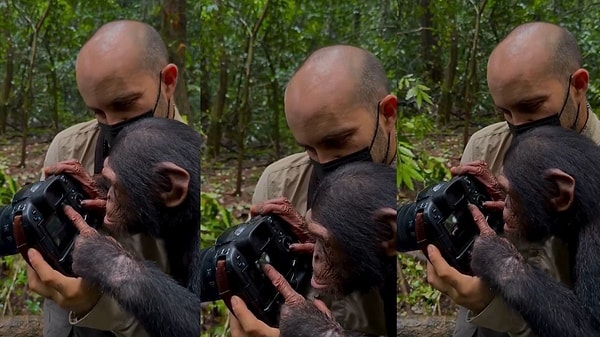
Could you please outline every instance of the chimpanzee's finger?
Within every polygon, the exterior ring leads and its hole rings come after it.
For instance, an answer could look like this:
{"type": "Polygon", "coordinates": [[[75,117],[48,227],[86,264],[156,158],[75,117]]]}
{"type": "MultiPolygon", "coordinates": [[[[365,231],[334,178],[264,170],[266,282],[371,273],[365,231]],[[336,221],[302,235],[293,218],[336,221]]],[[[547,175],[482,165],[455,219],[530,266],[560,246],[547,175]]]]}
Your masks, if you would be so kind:
{"type": "Polygon", "coordinates": [[[81,203],[82,206],[91,210],[100,211],[105,211],[107,201],[102,199],[85,199],[87,200],[82,200],[81,203]]]}
{"type": "Polygon", "coordinates": [[[295,244],[290,244],[289,249],[293,252],[303,254],[313,254],[314,250],[314,243],[293,243],[295,244]]]}
{"type": "Polygon", "coordinates": [[[284,197],[280,197],[272,199],[271,199],[261,203],[254,205],[251,206],[250,211],[251,216],[260,215],[265,215],[270,213],[274,213],[270,210],[273,208],[276,208],[276,206],[285,204],[286,203],[290,203],[288,199],[284,197]]]}
{"type": "Polygon", "coordinates": [[[324,302],[319,299],[315,299],[314,298],[313,303],[317,309],[325,314],[328,318],[333,320],[334,318],[331,312],[324,302]]]}
{"type": "Polygon", "coordinates": [[[93,235],[97,231],[88,225],[80,214],[76,211],[69,205],[65,205],[63,208],[66,215],[79,231],[81,235],[87,236],[88,235],[93,235]]]}
{"type": "Polygon", "coordinates": [[[304,301],[305,301],[304,297],[295,291],[287,281],[274,267],[269,264],[266,264],[263,266],[263,270],[272,283],[278,291],[284,297],[285,303],[290,305],[304,301]]]}
{"type": "Polygon", "coordinates": [[[495,236],[496,234],[494,230],[489,226],[484,216],[478,208],[477,206],[470,204],[469,203],[468,207],[473,217],[474,221],[477,225],[479,229],[480,233],[480,236],[495,236]]]}
{"type": "Polygon", "coordinates": [[[75,159],[69,159],[44,168],[43,169],[45,176],[55,175],[65,173],[73,175],[75,174],[79,174],[82,167],[80,163],[75,159]]]}
{"type": "Polygon", "coordinates": [[[504,201],[500,200],[498,201],[487,201],[483,203],[483,206],[487,209],[494,211],[501,211],[504,209],[505,203],[504,201]]]}

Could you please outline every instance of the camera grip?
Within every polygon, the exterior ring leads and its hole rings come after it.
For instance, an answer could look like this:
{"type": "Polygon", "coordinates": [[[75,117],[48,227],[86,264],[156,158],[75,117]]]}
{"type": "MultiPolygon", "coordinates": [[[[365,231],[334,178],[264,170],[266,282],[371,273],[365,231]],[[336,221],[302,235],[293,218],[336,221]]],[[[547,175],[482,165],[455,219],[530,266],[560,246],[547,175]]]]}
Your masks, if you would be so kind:
{"type": "Polygon", "coordinates": [[[420,212],[415,215],[415,234],[417,245],[424,255],[429,259],[428,254],[427,247],[430,243],[426,235],[425,227],[423,219],[423,214],[424,213],[420,212]]]}
{"type": "Polygon", "coordinates": [[[15,240],[16,246],[18,251],[29,265],[31,265],[29,259],[27,251],[30,247],[27,245],[27,241],[25,233],[22,224],[22,215],[16,215],[13,220],[13,233],[15,240]]]}
{"type": "Polygon", "coordinates": [[[219,296],[223,301],[229,310],[233,313],[232,307],[231,300],[233,293],[230,289],[227,278],[226,264],[226,260],[218,260],[216,264],[215,276],[218,290],[219,292],[219,296]]]}

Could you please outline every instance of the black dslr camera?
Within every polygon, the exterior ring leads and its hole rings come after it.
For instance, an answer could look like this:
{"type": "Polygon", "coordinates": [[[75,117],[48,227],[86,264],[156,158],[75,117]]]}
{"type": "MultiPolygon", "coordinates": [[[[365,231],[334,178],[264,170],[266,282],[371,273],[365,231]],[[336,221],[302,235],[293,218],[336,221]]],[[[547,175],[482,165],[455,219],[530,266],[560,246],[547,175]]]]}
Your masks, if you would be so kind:
{"type": "Polygon", "coordinates": [[[312,256],[305,254],[297,254],[289,250],[290,244],[298,242],[297,238],[282,219],[275,215],[255,216],[248,222],[229,228],[220,235],[214,246],[202,252],[201,265],[201,301],[215,301],[222,298],[227,306],[231,311],[230,297],[234,295],[241,297],[256,317],[269,325],[274,327],[278,326],[279,315],[281,306],[285,301],[262,270],[261,265],[264,262],[271,264],[289,283],[297,292],[302,292],[310,282],[312,275],[312,256]]]}
{"type": "Polygon", "coordinates": [[[28,262],[28,258],[26,252],[28,248],[34,248],[39,251],[48,263],[56,270],[67,276],[75,276],[71,268],[72,262],[71,253],[77,233],[77,229],[65,215],[63,209],[63,205],[69,205],[82,215],[88,224],[96,229],[102,225],[102,216],[91,212],[81,206],[81,201],[87,198],[82,189],[66,174],[51,176],[46,180],[27,185],[15,194],[10,205],[0,208],[0,256],[12,255],[20,252],[28,262]],[[14,217],[22,215],[22,222],[13,223],[14,217]]]}
{"type": "Polygon", "coordinates": [[[398,251],[408,251],[420,249],[417,240],[433,244],[439,249],[442,255],[449,264],[464,274],[472,274],[470,267],[471,249],[479,230],[473,219],[472,215],[467,207],[469,203],[478,207],[484,215],[488,223],[497,233],[502,233],[504,223],[501,211],[491,211],[483,207],[483,202],[491,200],[484,186],[473,177],[466,175],[464,176],[457,176],[446,182],[442,182],[428,187],[419,193],[414,203],[400,206],[397,213],[398,239],[398,251]],[[419,212],[423,212],[423,228],[416,228],[415,216],[419,212]]]}

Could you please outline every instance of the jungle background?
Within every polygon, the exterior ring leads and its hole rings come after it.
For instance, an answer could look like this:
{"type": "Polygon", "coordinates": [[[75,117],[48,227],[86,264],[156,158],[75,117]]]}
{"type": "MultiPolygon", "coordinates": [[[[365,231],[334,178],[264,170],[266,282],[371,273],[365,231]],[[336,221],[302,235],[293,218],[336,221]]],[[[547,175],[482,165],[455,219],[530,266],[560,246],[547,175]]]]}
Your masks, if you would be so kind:
{"type": "MultiPolygon", "coordinates": [[[[354,0],[139,0],[0,0],[0,205],[8,205],[12,197],[24,184],[38,180],[45,151],[56,133],[73,124],[94,118],[86,109],[77,91],[74,75],[74,63],[79,48],[96,28],[107,21],[124,18],[142,20],[159,29],[168,45],[172,60],[181,69],[176,102],[185,119],[205,136],[206,142],[202,154],[202,245],[209,246],[226,227],[246,221],[254,186],[262,170],[272,161],[299,150],[287,128],[283,111],[283,89],[292,72],[310,52],[322,46],[337,43],[353,44],[370,50],[382,61],[399,102],[398,182],[401,202],[409,202],[424,185],[449,178],[448,168],[458,162],[463,146],[472,132],[502,118],[494,110],[485,84],[485,67],[490,51],[511,28],[525,21],[543,20],[561,24],[574,33],[584,54],[585,66],[592,74],[588,97],[593,108],[600,103],[600,78],[596,55],[600,39],[598,28],[600,3],[589,0],[532,0],[528,1],[484,0],[445,1],[439,0],[358,1],[354,0]]],[[[399,258],[398,311],[401,316],[426,315],[453,315],[456,309],[449,301],[427,285],[422,260],[402,253],[399,258]]],[[[24,262],[19,255],[0,257],[0,316],[41,314],[41,298],[28,290],[24,262]]],[[[227,325],[223,305],[219,302],[203,306],[202,323],[207,336],[227,335],[227,325]]],[[[6,254],[1,244],[0,255],[6,254]]]]}
{"type": "MultiPolygon", "coordinates": [[[[449,167],[458,163],[464,145],[472,133],[483,126],[503,119],[496,111],[488,94],[485,75],[487,59],[494,46],[515,26],[529,21],[540,20],[561,24],[572,32],[578,40],[591,78],[588,96],[592,108],[600,103],[598,51],[600,3],[594,1],[540,0],[521,1],[489,0],[446,1],[440,0],[382,0],[378,1],[332,0],[313,1],[269,0],[238,1],[230,0],[201,0],[201,111],[200,124],[207,141],[202,156],[202,244],[209,247],[224,229],[247,220],[252,192],[261,172],[268,164],[288,154],[300,151],[287,127],[283,110],[283,93],[287,81],[306,56],[319,47],[339,43],[356,45],[371,51],[382,61],[390,79],[393,93],[399,97],[398,185],[400,202],[410,202],[418,191],[428,184],[450,178],[449,167]]],[[[403,318],[418,315],[455,315],[456,305],[426,284],[424,262],[413,254],[399,254],[398,312],[403,318]]],[[[202,325],[206,336],[227,336],[227,319],[221,302],[203,306],[202,325]]]]}

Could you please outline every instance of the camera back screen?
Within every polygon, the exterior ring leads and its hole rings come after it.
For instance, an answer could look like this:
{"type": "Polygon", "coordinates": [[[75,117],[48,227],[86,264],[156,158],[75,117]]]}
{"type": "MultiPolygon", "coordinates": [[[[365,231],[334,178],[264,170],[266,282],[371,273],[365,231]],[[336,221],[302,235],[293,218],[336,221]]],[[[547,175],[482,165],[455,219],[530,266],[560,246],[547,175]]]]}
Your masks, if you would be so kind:
{"type": "Polygon", "coordinates": [[[70,224],[64,225],[57,215],[53,214],[46,221],[43,226],[55,245],[61,253],[68,247],[70,243],[69,239],[74,237],[76,233],[76,228],[70,224]]]}

